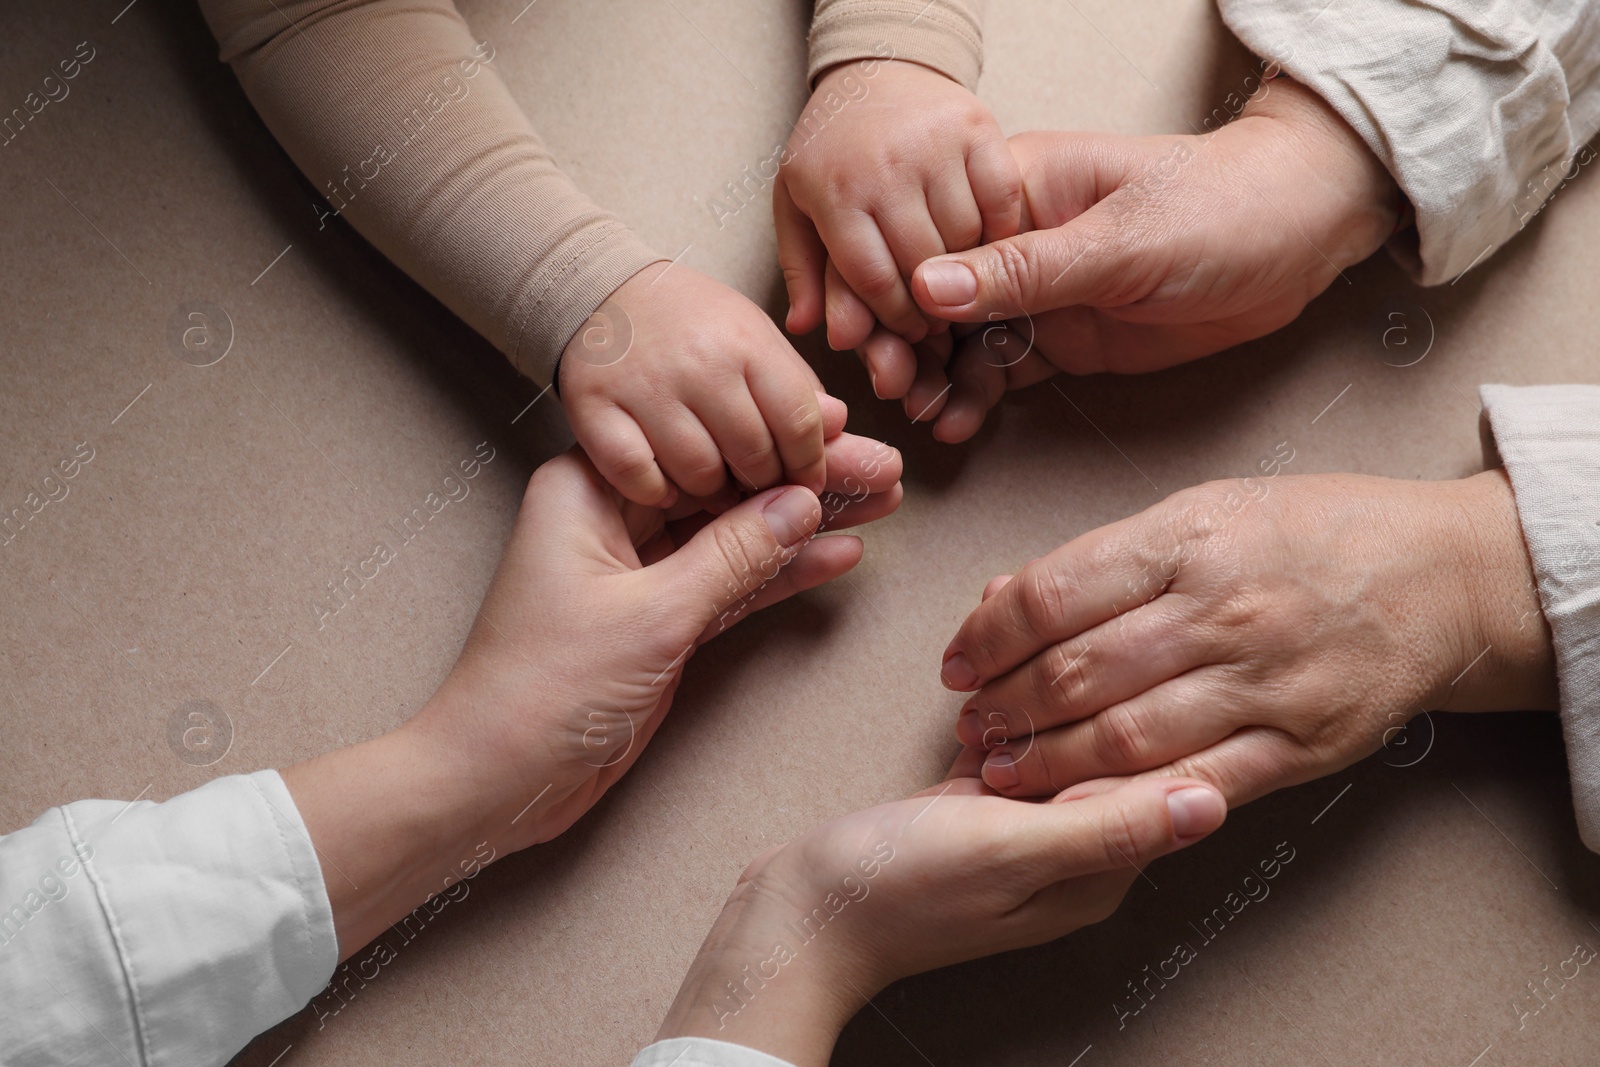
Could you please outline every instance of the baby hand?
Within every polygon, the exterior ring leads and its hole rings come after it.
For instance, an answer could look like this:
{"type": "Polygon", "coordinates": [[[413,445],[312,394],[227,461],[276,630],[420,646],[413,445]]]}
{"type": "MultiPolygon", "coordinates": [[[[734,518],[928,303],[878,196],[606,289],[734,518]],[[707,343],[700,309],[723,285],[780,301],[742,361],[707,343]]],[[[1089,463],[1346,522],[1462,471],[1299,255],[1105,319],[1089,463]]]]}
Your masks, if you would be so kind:
{"type": "Polygon", "coordinates": [[[825,480],[823,420],[818,399],[820,381],[768,317],[744,296],[681,264],[655,264],[628,279],[566,345],[558,370],[560,393],[575,436],[602,475],[628,499],[646,506],[669,506],[679,491],[696,498],[711,498],[727,485],[730,470],[739,487],[752,491],[780,484],[800,485],[820,494],[825,480]]]}
{"type": "MultiPolygon", "coordinates": [[[[987,108],[966,88],[931,69],[911,62],[871,60],[837,66],[821,77],[788,142],[773,195],[779,254],[792,306],[786,323],[791,332],[808,333],[827,319],[829,344],[837,350],[861,348],[877,321],[910,344],[945,329],[944,323],[919,311],[907,285],[912,272],[924,259],[1017,234],[1021,219],[1021,177],[1002,132],[987,108]]],[[[917,374],[917,362],[908,344],[876,345],[864,357],[879,397],[905,397],[917,374]]]]}

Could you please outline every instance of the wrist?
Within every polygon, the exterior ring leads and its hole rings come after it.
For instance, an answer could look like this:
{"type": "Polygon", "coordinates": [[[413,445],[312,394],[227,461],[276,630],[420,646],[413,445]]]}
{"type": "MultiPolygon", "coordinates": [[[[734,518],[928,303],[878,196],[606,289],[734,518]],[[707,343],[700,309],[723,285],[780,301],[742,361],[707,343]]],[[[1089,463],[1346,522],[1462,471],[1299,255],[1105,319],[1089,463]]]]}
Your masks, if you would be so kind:
{"type": "Polygon", "coordinates": [[[828,931],[808,939],[804,919],[810,914],[780,889],[760,876],[737,887],[700,948],[658,1033],[658,1041],[674,1037],[708,1037],[756,1049],[802,1067],[827,1065],[840,1030],[880,988],[880,984],[848,963],[848,945],[840,943],[843,932],[828,931]]]}
{"type": "Polygon", "coordinates": [[[484,847],[479,833],[481,792],[470,773],[437,750],[428,737],[408,723],[390,733],[286,768],[281,773],[317,851],[337,933],[342,960],[417,907],[492,860],[497,853],[484,847]]]}
{"type": "Polygon", "coordinates": [[[1314,241],[1341,269],[1366,259],[1394,234],[1406,202],[1392,176],[1358,133],[1316,92],[1288,77],[1267,82],[1268,90],[1252,97],[1240,114],[1240,121],[1256,119],[1274,122],[1293,136],[1301,156],[1328,197],[1314,241]]]}
{"type": "Polygon", "coordinates": [[[1510,481],[1503,469],[1495,469],[1446,485],[1451,499],[1440,547],[1454,557],[1457,590],[1465,615],[1459,665],[1454,666],[1440,709],[1464,711],[1556,709],[1558,701],[1552,640],[1543,612],[1510,481]]]}

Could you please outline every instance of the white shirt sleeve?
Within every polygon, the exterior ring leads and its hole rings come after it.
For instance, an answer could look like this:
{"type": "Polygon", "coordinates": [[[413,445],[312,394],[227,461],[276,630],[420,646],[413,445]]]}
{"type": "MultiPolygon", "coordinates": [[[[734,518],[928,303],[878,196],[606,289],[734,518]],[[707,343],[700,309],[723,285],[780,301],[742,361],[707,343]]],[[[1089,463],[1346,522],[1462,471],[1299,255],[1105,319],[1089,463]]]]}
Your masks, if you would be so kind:
{"type": "Polygon", "coordinates": [[[654,1043],[640,1052],[630,1067],[793,1067],[789,1062],[747,1047],[707,1038],[672,1038],[654,1043]]]}
{"type": "Polygon", "coordinates": [[[1585,846],[1600,853],[1600,523],[1600,385],[1521,386],[1485,385],[1480,390],[1496,446],[1512,482],[1521,524],[1535,572],[1543,611],[1551,631],[1558,675],[1562,722],[1578,826],[1585,846]]]}
{"type": "Polygon", "coordinates": [[[1223,19],[1246,46],[1319,94],[1352,126],[1392,174],[1416,210],[1416,230],[1398,234],[1389,249],[1424,285],[1451,281],[1485,259],[1526,225],[1563,183],[1596,158],[1585,145],[1600,129],[1600,3],[1595,0],[1218,0],[1223,19]]]}
{"type": "Polygon", "coordinates": [[[29,826],[0,838],[0,1058],[9,1067],[94,1063],[166,1067],[223,1065],[254,1036],[299,1010],[327,983],[339,958],[333,920],[314,848],[296,807],[276,770],[219,779],[163,803],[86,800],[50,810],[29,826]]]}

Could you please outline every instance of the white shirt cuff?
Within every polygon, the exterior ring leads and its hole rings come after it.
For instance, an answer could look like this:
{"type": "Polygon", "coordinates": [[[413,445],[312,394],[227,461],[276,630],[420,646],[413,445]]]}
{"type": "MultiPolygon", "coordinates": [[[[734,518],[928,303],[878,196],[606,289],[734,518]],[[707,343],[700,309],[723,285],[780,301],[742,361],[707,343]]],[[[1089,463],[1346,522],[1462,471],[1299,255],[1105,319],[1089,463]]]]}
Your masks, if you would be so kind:
{"type": "Polygon", "coordinates": [[[300,815],[276,770],[219,779],[162,803],[85,800],[50,810],[28,827],[0,838],[0,1024],[7,1065],[132,1062],[147,1067],[223,1065],[255,1035],[296,1012],[326,984],[338,960],[338,946],[318,860],[300,815]]]}
{"type": "Polygon", "coordinates": [[[1578,827],[1586,847],[1600,853],[1600,527],[1595,520],[1600,511],[1600,385],[1530,386],[1485,385],[1480,390],[1498,450],[1512,482],[1521,525],[1536,575],[1543,612],[1551,631],[1558,675],[1562,721],[1578,827]]]}
{"type": "Polygon", "coordinates": [[[691,1037],[670,1039],[654,1043],[640,1052],[633,1061],[631,1067],[793,1067],[789,1062],[746,1047],[706,1038],[691,1037]]]}

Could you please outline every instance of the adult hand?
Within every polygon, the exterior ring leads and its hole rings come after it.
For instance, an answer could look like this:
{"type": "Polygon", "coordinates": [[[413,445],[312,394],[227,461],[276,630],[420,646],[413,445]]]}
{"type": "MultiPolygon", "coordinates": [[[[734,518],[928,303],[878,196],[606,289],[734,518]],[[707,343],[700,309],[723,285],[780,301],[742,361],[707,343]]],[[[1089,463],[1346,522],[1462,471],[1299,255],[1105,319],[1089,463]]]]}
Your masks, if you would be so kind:
{"type": "Polygon", "coordinates": [[[841,1026],[875,994],[898,978],[977,957],[1043,943],[1110,916],[1143,866],[1214,831],[1226,817],[1221,795],[1198,781],[1089,782],[1039,805],[987,795],[981,782],[957,779],[908,799],[844,816],[764,855],[749,865],[689,970],[657,1038],[703,1036],[746,1045],[804,1067],[826,1064],[841,1026]]]}
{"type": "Polygon", "coordinates": [[[981,773],[988,785],[1011,797],[1051,793],[1078,781],[1144,772],[1191,776],[1215,784],[1233,804],[1335,771],[1374,751],[1419,712],[1555,707],[1553,654],[1509,483],[1501,469],[1458,481],[1427,483],[1341,474],[1213,483],[1178,493],[1141,514],[1090,532],[990,585],[946,650],[942,676],[949,687],[974,693],[962,710],[956,733],[967,746],[987,753],[981,773]]]}
{"type": "Polygon", "coordinates": [[[828,455],[827,490],[821,499],[801,486],[768,490],[741,502],[719,500],[715,517],[687,499],[668,512],[625,502],[578,449],[550,461],[534,473],[505,553],[455,667],[422,712],[390,734],[289,768],[282,772],[321,855],[341,946],[348,955],[428,895],[462,876],[455,859],[499,855],[550,839],[567,828],[631,767],[667,713],[687,659],[700,644],[754,610],[843,574],[858,562],[863,547],[855,536],[813,538],[820,526],[847,527],[883,516],[900,502],[900,458],[892,448],[841,433],[845,406],[832,398],[822,401],[828,455]]]}
{"type": "Polygon", "coordinates": [[[975,432],[987,410],[1003,392],[1057,373],[1143,373],[1182,363],[1264,335],[1289,323],[1347,267],[1371,255],[1393,231],[1402,201],[1392,179],[1357,134],[1312,91],[1286,78],[1266,83],[1235,122],[1206,135],[1135,137],[1082,133],[1027,133],[1010,139],[1023,173],[1026,233],[961,253],[929,259],[915,270],[912,289],[918,305],[931,316],[992,327],[965,342],[951,371],[952,393],[935,431],[942,440],[961,440],[975,432]]]}

